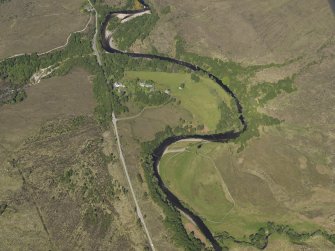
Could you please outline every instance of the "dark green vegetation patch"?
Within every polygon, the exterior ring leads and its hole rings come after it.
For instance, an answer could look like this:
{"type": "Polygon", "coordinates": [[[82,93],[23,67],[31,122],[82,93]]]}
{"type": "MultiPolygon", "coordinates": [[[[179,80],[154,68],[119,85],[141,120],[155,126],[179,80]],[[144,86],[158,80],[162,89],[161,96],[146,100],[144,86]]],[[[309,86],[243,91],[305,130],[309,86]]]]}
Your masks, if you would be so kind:
{"type": "Polygon", "coordinates": [[[159,18],[157,14],[151,14],[149,15],[144,15],[136,18],[118,26],[116,28],[113,34],[113,38],[115,41],[118,49],[123,50],[127,50],[138,39],[142,41],[147,37],[155,25],[159,18]]]}

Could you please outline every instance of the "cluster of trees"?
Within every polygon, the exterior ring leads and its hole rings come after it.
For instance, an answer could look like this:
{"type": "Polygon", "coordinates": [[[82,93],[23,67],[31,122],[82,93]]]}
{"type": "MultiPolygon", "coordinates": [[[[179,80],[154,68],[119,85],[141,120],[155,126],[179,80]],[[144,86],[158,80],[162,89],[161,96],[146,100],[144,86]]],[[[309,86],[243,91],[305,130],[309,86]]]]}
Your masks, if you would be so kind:
{"type": "Polygon", "coordinates": [[[21,86],[25,84],[35,72],[39,69],[40,65],[40,60],[36,53],[31,55],[25,55],[13,58],[8,59],[0,63],[0,78],[6,82],[17,85],[21,86]]]}
{"type": "Polygon", "coordinates": [[[12,103],[17,103],[23,101],[27,96],[27,95],[24,89],[20,88],[18,89],[16,89],[14,93],[13,98],[11,102],[12,103]]]}
{"type": "Polygon", "coordinates": [[[263,228],[268,232],[269,235],[274,233],[281,234],[285,234],[289,238],[291,242],[295,243],[300,244],[312,237],[315,236],[321,236],[335,245],[335,234],[331,234],[324,230],[319,230],[321,229],[311,232],[298,232],[288,225],[278,224],[273,223],[275,222],[268,222],[266,227],[263,228]]]}
{"type": "Polygon", "coordinates": [[[113,90],[112,81],[114,79],[107,79],[106,75],[102,67],[99,66],[94,55],[88,55],[86,56],[76,57],[68,60],[63,64],[61,66],[56,72],[57,75],[66,74],[74,67],[79,66],[85,69],[93,75],[94,75],[93,82],[93,90],[97,104],[95,110],[95,114],[97,119],[101,125],[107,125],[111,120],[113,111],[118,114],[125,112],[128,110],[126,106],[123,103],[119,94],[116,90],[113,90]]]}
{"type": "Polygon", "coordinates": [[[221,116],[216,128],[216,132],[219,133],[225,132],[227,131],[234,130],[232,129],[238,130],[240,126],[240,123],[238,119],[238,113],[236,107],[232,101],[231,107],[233,108],[228,107],[228,105],[224,102],[220,102],[218,108],[221,114],[221,116]]]}
{"type": "Polygon", "coordinates": [[[29,81],[33,74],[39,70],[39,69],[47,67],[51,65],[60,64],[65,61],[75,57],[80,57],[91,53],[91,47],[90,42],[88,38],[81,34],[73,34],[70,39],[67,47],[63,50],[58,51],[51,53],[43,55],[39,55],[35,53],[28,55],[24,55],[12,58],[6,59],[0,63],[0,79],[12,87],[13,91],[12,99],[11,103],[21,102],[26,96],[23,88],[29,81]]]}
{"type": "Polygon", "coordinates": [[[20,87],[10,86],[9,84],[9,86],[2,89],[2,91],[0,88],[0,105],[5,104],[14,104],[23,101],[26,97],[26,93],[24,89],[20,87]]]}
{"type": "Polygon", "coordinates": [[[5,82],[20,86],[22,86],[26,84],[34,73],[39,69],[58,63],[66,59],[76,56],[88,55],[91,51],[90,41],[86,38],[80,34],[73,34],[70,39],[67,47],[63,50],[39,56],[35,53],[28,55],[24,55],[12,58],[6,59],[0,63],[0,79],[4,80],[5,82]]]}
{"type": "MultiPolygon", "coordinates": [[[[95,111],[97,118],[102,124],[106,124],[111,118],[112,111],[114,110],[119,113],[126,111],[126,107],[123,106],[117,94],[111,87],[108,80],[106,79],[104,70],[97,64],[95,56],[91,55],[92,54],[90,38],[83,34],[73,34],[70,39],[68,45],[65,49],[44,55],[38,56],[37,54],[25,55],[9,59],[6,60],[0,63],[0,78],[11,85],[22,87],[26,84],[34,73],[40,69],[56,64],[60,68],[53,74],[62,75],[66,75],[74,66],[81,66],[90,72],[95,76],[93,80],[94,84],[94,93],[98,104],[95,111]]],[[[21,88],[15,96],[15,102],[23,100],[25,96],[23,89],[21,88]]]]}
{"type": "MultiPolygon", "coordinates": [[[[180,72],[185,70],[182,66],[156,59],[132,58],[126,55],[120,54],[103,54],[103,68],[104,78],[106,78],[108,88],[111,92],[112,97],[111,100],[113,109],[116,114],[119,114],[128,110],[125,104],[128,100],[129,97],[113,89],[112,84],[121,80],[124,76],[124,72],[128,70],[139,71],[144,70],[151,71],[174,72],[180,72]]],[[[158,105],[169,101],[170,96],[162,92],[151,92],[149,93],[144,90],[139,88],[139,89],[133,91],[133,96],[135,100],[143,104],[148,105],[158,105]]]]}
{"type": "Polygon", "coordinates": [[[123,54],[104,54],[103,57],[104,69],[109,79],[114,78],[115,80],[119,80],[123,77],[126,70],[139,71],[150,71],[169,72],[173,73],[174,72],[190,72],[188,69],[182,66],[168,62],[157,59],[133,58],[123,54]]]}
{"type": "Polygon", "coordinates": [[[277,234],[286,235],[292,243],[302,244],[310,238],[314,236],[321,236],[335,245],[335,234],[330,234],[326,231],[322,230],[317,230],[313,232],[298,232],[288,225],[278,224],[271,222],[267,222],[267,224],[259,229],[256,233],[249,235],[247,240],[240,240],[230,235],[228,232],[224,232],[215,238],[224,246],[228,246],[232,242],[247,246],[252,246],[262,250],[266,248],[269,241],[269,237],[273,234],[277,234]]]}
{"type": "MultiPolygon", "coordinates": [[[[294,77],[281,80],[277,84],[264,83],[254,86],[248,85],[249,79],[255,75],[257,71],[267,68],[280,66],[282,65],[265,65],[243,66],[239,63],[231,61],[226,62],[216,58],[212,58],[191,53],[179,49],[181,53],[180,57],[184,60],[199,66],[215,75],[223,81],[236,95],[243,107],[243,113],[248,125],[248,129],[235,141],[241,144],[240,150],[242,150],[245,146],[249,139],[260,136],[259,130],[260,126],[266,126],[277,125],[281,123],[280,120],[259,112],[257,108],[261,105],[265,105],[270,100],[274,98],[281,93],[285,92],[289,93],[295,90],[294,83],[294,77]]],[[[219,129],[225,128],[223,125],[218,125],[219,129]]],[[[227,118],[222,117],[220,124],[227,118]]],[[[226,116],[224,112],[222,112],[222,116],[226,116]]],[[[220,109],[225,107],[220,106],[220,109]]],[[[237,106],[234,103],[233,106],[237,106]]]]}
{"type": "Polygon", "coordinates": [[[154,91],[150,93],[142,89],[138,88],[137,88],[134,94],[134,100],[145,105],[161,105],[166,103],[170,100],[170,96],[167,94],[161,91],[154,91]]]}
{"type": "MultiPolygon", "coordinates": [[[[180,55],[182,59],[193,64],[200,66],[204,69],[210,72],[221,79],[227,77],[234,80],[241,77],[241,76],[246,77],[250,76],[256,72],[256,68],[252,67],[245,67],[238,63],[231,61],[222,61],[221,59],[198,55],[198,54],[188,52],[184,49],[180,51],[180,55]]],[[[176,50],[177,48],[178,38],[177,36],[176,45],[176,50]]]]}
{"type": "Polygon", "coordinates": [[[155,106],[165,104],[173,100],[170,95],[164,92],[159,90],[155,90],[154,85],[155,87],[155,83],[152,81],[141,81],[139,79],[135,80],[129,81],[127,83],[127,93],[129,97],[130,98],[135,102],[141,105],[151,106],[151,105],[155,106]],[[145,87],[141,87],[139,83],[142,82],[146,84],[147,85],[151,85],[152,87],[153,88],[145,87]]]}
{"type": "Polygon", "coordinates": [[[114,39],[116,43],[118,48],[122,50],[127,50],[138,38],[142,41],[149,35],[159,18],[157,14],[153,13],[154,14],[140,16],[125,23],[118,25],[113,35],[113,39],[114,39]]]}
{"type": "Polygon", "coordinates": [[[264,105],[269,101],[273,99],[283,92],[290,93],[296,90],[296,89],[293,84],[294,82],[294,78],[287,78],[280,80],[276,83],[267,83],[267,82],[252,86],[250,91],[252,96],[258,99],[259,104],[263,106],[264,105]]]}
{"type": "Polygon", "coordinates": [[[91,0],[92,3],[98,12],[100,17],[100,18],[104,18],[108,12],[109,13],[110,11],[123,10],[129,10],[134,9],[135,5],[135,1],[137,2],[138,0],[126,0],[126,3],[123,5],[116,5],[112,6],[105,3],[107,2],[103,0],[91,0]]]}

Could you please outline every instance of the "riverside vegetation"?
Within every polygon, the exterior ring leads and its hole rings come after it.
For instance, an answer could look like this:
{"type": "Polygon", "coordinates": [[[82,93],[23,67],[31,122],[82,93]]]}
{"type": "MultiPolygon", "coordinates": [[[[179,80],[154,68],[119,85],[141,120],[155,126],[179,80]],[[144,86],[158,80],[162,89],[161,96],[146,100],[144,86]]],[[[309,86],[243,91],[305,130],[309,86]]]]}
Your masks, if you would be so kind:
{"type": "MultiPolygon", "coordinates": [[[[69,72],[74,66],[81,66],[94,75],[94,93],[98,104],[95,111],[97,120],[106,127],[111,120],[111,115],[113,111],[118,115],[129,111],[126,103],[130,98],[144,106],[162,104],[175,100],[158,91],[148,98],[148,92],[138,87],[136,83],[131,81],[128,83],[131,91],[129,96],[122,94],[113,88],[113,83],[121,80],[130,72],[142,71],[180,73],[189,74],[194,82],[200,82],[204,76],[194,74],[180,66],[155,59],[150,60],[130,58],[126,55],[103,54],[103,67],[98,66],[95,58],[92,54],[91,43],[92,34],[72,34],[68,46],[63,50],[40,56],[36,54],[25,55],[5,60],[0,63],[0,79],[21,91],[19,98],[15,97],[15,102],[19,102],[24,98],[23,89],[31,77],[38,70],[53,65],[59,66],[52,75],[63,75],[69,72]]],[[[218,76],[236,93],[244,107],[244,113],[249,125],[248,130],[237,139],[236,143],[240,144],[242,149],[250,138],[259,136],[259,127],[280,124],[279,120],[257,111],[257,107],[262,106],[281,93],[289,93],[295,90],[293,85],[294,77],[281,80],[276,84],[262,83],[250,87],[243,84],[244,80],[248,79],[261,69],[274,66],[263,65],[246,67],[233,62],[225,62],[218,59],[209,58],[186,52],[181,38],[177,38],[176,45],[176,57],[198,65],[218,76]]],[[[165,225],[172,231],[175,242],[187,250],[196,250],[205,249],[204,245],[192,235],[187,234],[183,226],[180,213],[168,202],[159,187],[153,174],[152,165],[152,152],[165,138],[175,135],[184,135],[190,132],[181,127],[173,128],[167,127],[165,131],[157,134],[155,140],[142,144],[142,161],[148,186],[153,200],[162,207],[165,215],[165,225]]],[[[274,233],[286,234],[294,242],[302,242],[311,236],[320,235],[334,243],[335,237],[322,229],[311,233],[298,233],[288,226],[278,225],[274,223],[269,223],[257,232],[249,237],[249,242],[240,241],[226,233],[216,237],[225,248],[226,243],[233,242],[245,245],[251,245],[261,249],[266,247],[269,236],[274,233]]],[[[154,14],[137,18],[119,27],[116,33],[116,41],[120,49],[129,49],[138,39],[143,40],[150,32],[158,17],[154,14]],[[136,30],[142,32],[131,32],[136,30]]],[[[236,114],[225,101],[217,105],[220,114],[220,118],[214,131],[221,132],[231,126],[231,120],[236,114]]],[[[101,16],[108,11],[99,1],[94,2],[101,16]]],[[[65,182],[73,175],[65,172],[63,181],[65,182]]],[[[132,6],[132,1],[128,1],[128,6],[132,6]]]]}

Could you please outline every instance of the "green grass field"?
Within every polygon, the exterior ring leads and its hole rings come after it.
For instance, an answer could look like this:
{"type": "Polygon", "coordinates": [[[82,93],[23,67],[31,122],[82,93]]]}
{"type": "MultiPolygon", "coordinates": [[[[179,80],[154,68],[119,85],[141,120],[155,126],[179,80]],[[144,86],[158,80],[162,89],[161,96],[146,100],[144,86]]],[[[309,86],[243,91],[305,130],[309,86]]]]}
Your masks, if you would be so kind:
{"type": "Polygon", "coordinates": [[[124,80],[129,80],[138,78],[142,80],[151,80],[156,82],[156,88],[163,90],[169,89],[172,95],[181,101],[181,106],[192,113],[194,121],[198,124],[204,124],[209,131],[214,131],[221,117],[220,111],[217,106],[223,101],[230,107],[231,101],[231,97],[225,92],[213,81],[207,78],[201,77],[199,82],[193,82],[189,73],[172,73],[156,72],[134,71],[128,71],[125,74],[124,80]],[[181,84],[184,84],[184,88],[180,89],[181,84]]]}
{"type": "MultiPolygon", "coordinates": [[[[160,172],[163,179],[171,190],[176,193],[179,198],[197,213],[203,217],[206,221],[211,222],[221,221],[234,205],[226,191],[224,181],[217,169],[214,163],[209,160],[205,155],[197,151],[197,145],[194,144],[188,147],[182,152],[172,152],[164,155],[160,164],[160,172]]],[[[171,151],[178,149],[179,148],[171,149],[171,151]]]]}
{"type": "Polygon", "coordinates": [[[160,173],[163,180],[171,191],[177,195],[184,203],[198,215],[202,217],[209,228],[217,235],[226,230],[235,237],[242,238],[256,232],[261,227],[268,221],[273,221],[282,224],[288,224],[294,227],[298,231],[312,231],[319,228],[312,222],[302,218],[297,218],[296,213],[286,207],[276,193],[278,193],[276,184],[269,183],[269,180],[261,176],[256,176],[257,172],[252,170],[249,166],[247,170],[241,167],[242,159],[247,157],[242,155],[239,161],[233,161],[237,156],[228,149],[234,148],[234,144],[205,143],[187,142],[179,142],[170,146],[167,152],[163,157],[160,164],[160,173]],[[201,148],[197,147],[202,144],[201,148]]]}

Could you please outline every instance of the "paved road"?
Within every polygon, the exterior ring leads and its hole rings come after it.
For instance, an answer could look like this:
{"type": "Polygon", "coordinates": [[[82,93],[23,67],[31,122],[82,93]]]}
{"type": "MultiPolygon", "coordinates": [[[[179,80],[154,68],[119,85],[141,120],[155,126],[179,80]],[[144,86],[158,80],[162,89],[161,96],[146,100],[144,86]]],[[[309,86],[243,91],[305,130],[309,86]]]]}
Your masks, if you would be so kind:
{"type": "Polygon", "coordinates": [[[97,37],[99,32],[98,25],[98,13],[94,7],[94,6],[91,2],[91,0],[88,0],[88,1],[95,13],[96,21],[96,30],[95,34],[93,38],[92,46],[95,56],[96,54],[98,64],[99,64],[101,67],[102,63],[101,57],[97,48],[97,37]]]}
{"type": "Polygon", "coordinates": [[[146,225],[144,219],[143,215],[140,208],[130,179],[127,168],[123,153],[121,146],[120,140],[117,127],[117,123],[118,119],[115,116],[114,111],[112,115],[113,119],[113,124],[116,137],[117,141],[120,159],[122,163],[131,192],[133,199],[135,203],[137,214],[143,226],[148,239],[152,250],[155,251],[155,249],[153,243],[146,225]]]}
{"type": "MultiPolygon", "coordinates": [[[[135,203],[136,209],[137,214],[143,226],[149,242],[152,250],[155,251],[155,247],[154,246],[150,235],[144,220],[144,218],[138,203],[132,184],[129,175],[124,157],[120,141],[117,127],[117,123],[118,119],[115,116],[114,111],[112,115],[113,117],[113,124],[115,133],[117,140],[118,147],[120,159],[129,185],[133,199],[135,203]]],[[[94,52],[97,57],[98,64],[101,66],[102,64],[101,58],[96,43],[99,30],[98,27],[98,14],[94,6],[91,2],[91,0],[88,0],[88,1],[95,12],[96,20],[96,31],[94,36],[92,45],[94,52]]]]}

